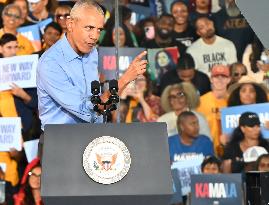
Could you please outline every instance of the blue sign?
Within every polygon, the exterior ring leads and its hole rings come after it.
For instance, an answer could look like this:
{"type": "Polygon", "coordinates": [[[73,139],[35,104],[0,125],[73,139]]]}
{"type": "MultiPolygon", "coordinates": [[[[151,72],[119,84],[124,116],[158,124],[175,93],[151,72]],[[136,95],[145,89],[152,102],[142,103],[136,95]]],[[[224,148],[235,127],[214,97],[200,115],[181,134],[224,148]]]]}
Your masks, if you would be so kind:
{"type": "Polygon", "coordinates": [[[240,117],[242,113],[247,112],[254,112],[258,114],[261,122],[262,133],[265,138],[269,138],[269,130],[265,128],[264,127],[264,123],[265,121],[269,121],[269,103],[258,103],[260,104],[245,105],[223,108],[221,111],[221,120],[222,132],[226,134],[231,134],[234,129],[238,126],[239,117],[240,117]]]}

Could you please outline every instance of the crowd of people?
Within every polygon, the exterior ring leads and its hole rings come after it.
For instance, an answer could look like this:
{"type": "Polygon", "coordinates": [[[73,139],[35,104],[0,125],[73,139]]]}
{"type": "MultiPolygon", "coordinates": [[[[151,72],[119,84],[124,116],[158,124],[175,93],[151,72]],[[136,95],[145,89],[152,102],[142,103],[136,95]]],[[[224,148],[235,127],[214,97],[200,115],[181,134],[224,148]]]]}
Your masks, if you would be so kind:
{"type": "MultiPolygon", "coordinates": [[[[120,121],[125,123],[140,122],[166,122],[171,164],[184,156],[196,154],[205,156],[201,166],[201,172],[206,174],[227,173],[239,173],[249,171],[269,171],[269,144],[267,140],[268,136],[263,136],[261,129],[262,123],[266,127],[269,123],[260,119],[259,115],[253,109],[243,113],[238,121],[238,125],[231,134],[223,133],[221,125],[221,109],[228,107],[250,105],[268,102],[269,52],[262,44],[257,37],[233,0],[175,0],[170,7],[170,11],[159,16],[148,16],[133,23],[133,12],[128,5],[134,4],[150,8],[149,0],[124,0],[119,7],[119,27],[115,28],[115,9],[109,10],[104,2],[99,2],[105,14],[106,23],[98,41],[98,47],[115,47],[142,48],[147,49],[176,47],[179,54],[176,65],[165,52],[156,54],[156,68],[158,75],[158,80],[153,80],[147,71],[129,84],[120,94],[119,112],[112,113],[110,121],[114,123],[120,121]]],[[[69,1],[43,0],[6,0],[0,4],[2,13],[0,24],[0,54],[2,59],[15,56],[36,54],[40,56],[48,50],[60,39],[64,38],[67,29],[66,20],[70,18],[71,8],[75,2],[69,1]],[[51,19],[44,29],[41,40],[41,49],[37,50],[30,39],[18,32],[18,28],[36,24],[47,19],[51,19]]],[[[13,149],[8,152],[0,152],[0,163],[6,164],[6,171],[0,170],[0,179],[6,181],[6,198],[4,204],[27,205],[42,204],[40,193],[40,184],[41,166],[38,157],[28,164],[24,150],[20,151],[13,149]]],[[[9,90],[0,91],[0,117],[21,117],[22,123],[22,140],[27,141],[40,138],[42,131],[39,117],[37,88],[21,88],[13,82],[9,90]]],[[[107,81],[101,74],[100,81],[107,81]]]]}

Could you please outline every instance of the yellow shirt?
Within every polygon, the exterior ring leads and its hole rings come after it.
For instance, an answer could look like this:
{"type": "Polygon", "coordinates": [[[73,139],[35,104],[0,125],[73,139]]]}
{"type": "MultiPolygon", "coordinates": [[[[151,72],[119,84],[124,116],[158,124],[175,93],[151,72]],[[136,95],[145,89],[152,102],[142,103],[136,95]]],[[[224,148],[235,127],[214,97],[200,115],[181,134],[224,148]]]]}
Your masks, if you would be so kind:
{"type": "MultiPolygon", "coordinates": [[[[15,36],[17,37],[18,45],[19,49],[18,50],[17,55],[29,55],[33,53],[34,52],[34,48],[30,40],[25,37],[19,33],[15,36]]],[[[3,29],[0,29],[0,39],[4,33],[3,29]]]]}
{"type": "Polygon", "coordinates": [[[221,150],[219,150],[220,145],[220,141],[219,138],[221,134],[221,118],[220,109],[227,107],[227,98],[223,99],[218,99],[214,96],[212,92],[209,92],[200,97],[200,105],[197,109],[197,111],[203,113],[206,118],[208,122],[211,133],[211,134],[213,141],[215,153],[219,155],[219,156],[222,155],[221,150]]]}
{"type": "MultiPolygon", "coordinates": [[[[17,168],[17,163],[15,160],[11,159],[9,152],[0,152],[0,163],[2,163],[6,164],[5,180],[11,182],[11,183],[14,187],[19,181],[18,173],[17,168]]],[[[5,117],[16,117],[18,116],[15,105],[14,99],[12,93],[9,91],[4,91],[0,92],[0,116],[5,117]]]]}

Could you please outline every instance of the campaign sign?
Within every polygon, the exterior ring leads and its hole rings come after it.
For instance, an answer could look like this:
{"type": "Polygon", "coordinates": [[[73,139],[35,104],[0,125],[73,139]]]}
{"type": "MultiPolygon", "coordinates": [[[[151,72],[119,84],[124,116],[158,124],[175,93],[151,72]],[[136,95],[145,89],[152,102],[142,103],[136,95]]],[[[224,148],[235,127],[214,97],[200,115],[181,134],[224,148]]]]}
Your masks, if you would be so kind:
{"type": "Polygon", "coordinates": [[[147,57],[149,62],[148,67],[148,72],[150,75],[151,80],[156,81],[158,85],[159,84],[161,77],[168,71],[176,68],[177,61],[180,55],[177,47],[168,47],[166,48],[160,48],[148,49],[147,57]]]}
{"type": "Polygon", "coordinates": [[[253,112],[258,114],[261,122],[261,129],[262,133],[265,138],[269,138],[269,130],[265,128],[264,127],[264,123],[265,121],[269,121],[269,103],[261,103],[257,104],[247,105],[235,106],[221,109],[221,120],[222,132],[226,134],[231,134],[234,129],[238,126],[239,118],[243,112],[253,112]]]}
{"type": "Polygon", "coordinates": [[[44,34],[44,30],[47,25],[53,21],[53,19],[51,18],[47,18],[49,19],[46,19],[37,23],[39,27],[40,31],[42,35],[44,34]]]}
{"type": "Polygon", "coordinates": [[[11,148],[14,148],[19,151],[22,149],[21,132],[21,118],[17,117],[1,117],[0,120],[0,151],[4,152],[6,151],[10,151],[11,148]]]}
{"type": "Polygon", "coordinates": [[[166,9],[165,2],[166,4],[165,0],[149,0],[149,3],[153,16],[157,16],[158,17],[162,15],[164,13],[166,13],[166,9]]]}
{"type": "Polygon", "coordinates": [[[242,178],[241,174],[200,174],[196,175],[191,175],[191,204],[194,205],[243,205],[243,187],[242,178]]]}
{"type": "Polygon", "coordinates": [[[36,54],[32,55],[28,55],[18,56],[6,58],[1,58],[0,61],[0,91],[6,90],[10,90],[10,85],[13,83],[17,84],[19,87],[23,88],[27,88],[36,87],[36,72],[38,60],[38,56],[39,55],[36,54]]]}
{"type": "Polygon", "coordinates": [[[201,172],[201,162],[202,164],[204,158],[203,154],[187,153],[186,154],[178,156],[178,159],[175,158],[176,161],[171,165],[171,169],[173,170],[177,170],[178,178],[181,183],[181,192],[183,196],[188,194],[191,190],[191,175],[194,174],[200,174],[201,172]]]}
{"type": "Polygon", "coordinates": [[[143,19],[147,18],[147,17],[151,16],[151,11],[149,7],[141,6],[142,5],[131,4],[126,5],[133,11],[132,13],[131,20],[131,24],[135,25],[136,24],[143,19]]]}
{"type": "Polygon", "coordinates": [[[100,47],[98,48],[99,60],[99,64],[98,69],[99,67],[99,74],[104,75],[106,80],[117,79],[118,79],[117,72],[119,72],[119,77],[123,74],[135,57],[143,51],[146,49],[142,48],[119,48],[119,70],[117,70],[116,66],[116,62],[115,47],[100,47]]]}
{"type": "Polygon", "coordinates": [[[19,33],[25,37],[30,40],[33,46],[35,51],[40,51],[41,49],[41,39],[39,26],[36,24],[34,25],[26,26],[18,28],[17,31],[19,33]]]}

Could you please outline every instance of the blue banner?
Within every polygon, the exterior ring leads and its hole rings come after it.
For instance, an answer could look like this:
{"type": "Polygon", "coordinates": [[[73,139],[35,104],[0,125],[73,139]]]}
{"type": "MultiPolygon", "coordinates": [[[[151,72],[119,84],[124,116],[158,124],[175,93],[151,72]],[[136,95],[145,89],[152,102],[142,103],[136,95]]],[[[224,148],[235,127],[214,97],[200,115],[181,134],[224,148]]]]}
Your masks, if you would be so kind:
{"type": "Polygon", "coordinates": [[[264,127],[264,123],[265,121],[269,121],[269,103],[262,103],[258,104],[246,105],[223,108],[221,111],[221,120],[222,132],[226,134],[228,134],[232,133],[233,129],[237,127],[238,125],[238,121],[241,114],[248,111],[257,113],[259,116],[261,123],[262,133],[265,138],[269,138],[269,130],[265,128],[264,127]]]}

